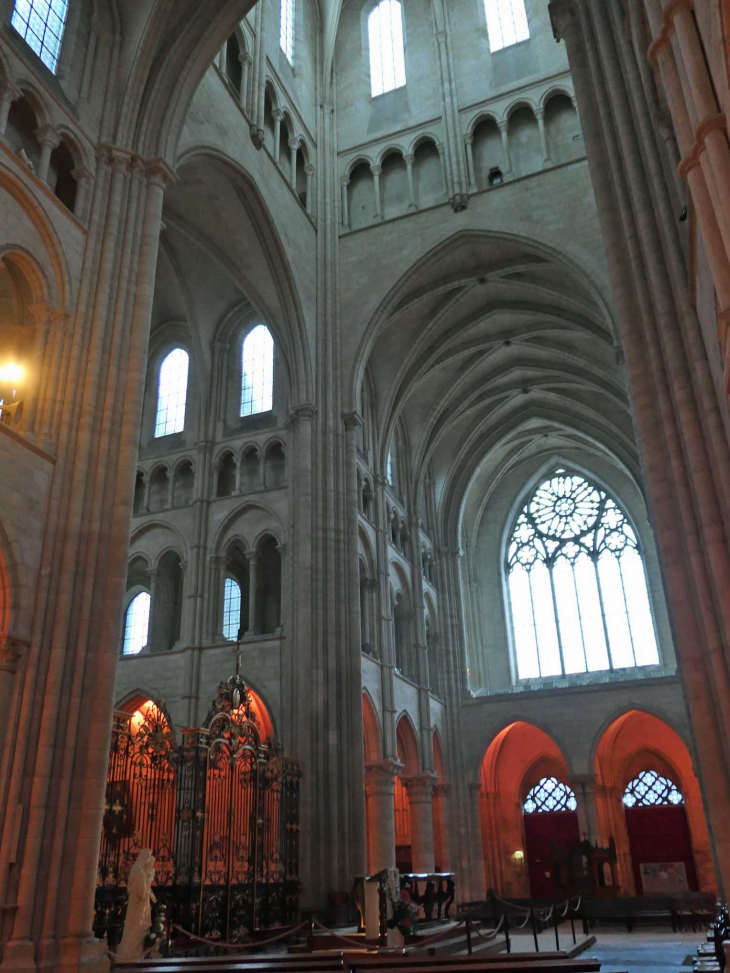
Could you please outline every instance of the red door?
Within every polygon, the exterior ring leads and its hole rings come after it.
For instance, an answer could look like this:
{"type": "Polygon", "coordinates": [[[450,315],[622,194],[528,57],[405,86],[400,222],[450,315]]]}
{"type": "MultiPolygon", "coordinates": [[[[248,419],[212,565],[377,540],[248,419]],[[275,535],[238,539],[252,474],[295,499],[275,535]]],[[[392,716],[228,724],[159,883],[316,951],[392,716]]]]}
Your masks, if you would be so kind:
{"type": "Polygon", "coordinates": [[[636,890],[640,894],[644,891],[641,876],[640,864],[681,862],[685,864],[688,886],[690,890],[697,890],[698,885],[686,812],[684,805],[663,805],[657,806],[626,808],[626,819],[636,890]]]}
{"type": "Polygon", "coordinates": [[[579,826],[577,813],[573,811],[561,811],[557,812],[538,812],[524,815],[526,850],[532,896],[536,898],[558,899],[566,896],[565,884],[568,877],[552,862],[551,844],[566,851],[572,849],[580,840],[579,826]]]}

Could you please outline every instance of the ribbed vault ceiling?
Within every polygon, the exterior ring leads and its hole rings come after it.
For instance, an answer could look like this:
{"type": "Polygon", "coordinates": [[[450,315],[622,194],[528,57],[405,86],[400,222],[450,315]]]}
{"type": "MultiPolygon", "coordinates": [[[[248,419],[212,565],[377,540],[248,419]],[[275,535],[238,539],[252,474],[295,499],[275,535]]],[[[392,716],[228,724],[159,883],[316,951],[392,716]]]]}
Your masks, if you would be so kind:
{"type": "Polygon", "coordinates": [[[376,392],[379,426],[387,445],[399,417],[406,424],[412,468],[418,478],[430,465],[443,523],[452,537],[473,485],[478,482],[481,497],[513,465],[535,455],[580,447],[607,455],[635,475],[636,455],[629,405],[609,319],[599,299],[577,271],[553,255],[534,249],[523,241],[492,238],[465,238],[421,264],[404,282],[375,339],[369,359],[369,372],[376,392]]]}

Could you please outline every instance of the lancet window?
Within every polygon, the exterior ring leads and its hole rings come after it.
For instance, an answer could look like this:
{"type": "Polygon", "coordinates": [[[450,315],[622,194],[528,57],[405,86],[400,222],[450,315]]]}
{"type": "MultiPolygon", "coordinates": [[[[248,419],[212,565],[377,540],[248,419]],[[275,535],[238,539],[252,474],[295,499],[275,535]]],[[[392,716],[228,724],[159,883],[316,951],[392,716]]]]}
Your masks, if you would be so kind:
{"type": "Polygon", "coordinates": [[[184,429],[188,379],[189,357],[185,350],[178,347],[168,353],[163,360],[159,370],[158,395],[155,428],[155,438],[180,432],[184,429]]]}
{"type": "Polygon", "coordinates": [[[495,52],[525,40],[529,39],[529,29],[524,0],[484,0],[490,48],[490,52],[495,52]]]}
{"type": "Polygon", "coordinates": [[[291,65],[293,62],[294,28],[294,4],[295,0],[281,0],[280,15],[280,46],[291,65]]]}
{"type": "Polygon", "coordinates": [[[124,655],[137,655],[148,642],[148,635],[151,597],[148,592],[143,591],[137,594],[129,603],[125,615],[123,650],[124,655]]]}
{"type": "Polygon", "coordinates": [[[11,18],[11,25],[52,72],[56,74],[68,10],[68,0],[16,0],[11,18]]]}
{"type": "Polygon", "coordinates": [[[274,343],[269,329],[261,324],[253,328],[242,343],[242,384],[240,416],[246,416],[271,411],[273,404],[274,343]]]}
{"type": "Polygon", "coordinates": [[[370,13],[368,19],[368,31],[371,80],[371,95],[375,97],[405,85],[406,83],[402,10],[400,0],[381,0],[370,13]]]}
{"type": "Polygon", "coordinates": [[[623,802],[626,807],[634,807],[684,804],[684,797],[675,784],[668,778],[661,775],[656,770],[646,770],[639,773],[637,777],[628,784],[623,797],[623,802]]]}
{"type": "Polygon", "coordinates": [[[239,636],[239,632],[241,625],[241,588],[237,581],[231,578],[226,578],[224,589],[223,634],[227,640],[235,641],[239,636]]]}
{"type": "Polygon", "coordinates": [[[658,664],[659,658],[641,550],[637,537],[620,505],[601,488],[578,474],[560,470],[541,483],[533,492],[517,518],[508,545],[506,561],[518,676],[522,679],[658,664]]]}
{"type": "Polygon", "coordinates": [[[577,803],[575,795],[571,788],[554,777],[544,777],[529,791],[523,806],[524,812],[528,814],[545,812],[576,811],[577,803]]]}

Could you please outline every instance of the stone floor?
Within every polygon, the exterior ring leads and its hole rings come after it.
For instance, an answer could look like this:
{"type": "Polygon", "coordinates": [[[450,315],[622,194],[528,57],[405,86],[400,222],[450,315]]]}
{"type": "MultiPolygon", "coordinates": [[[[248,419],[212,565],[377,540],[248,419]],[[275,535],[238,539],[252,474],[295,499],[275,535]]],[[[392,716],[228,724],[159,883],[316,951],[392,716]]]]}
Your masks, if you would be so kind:
{"type": "MultiPolygon", "coordinates": [[[[601,973],[681,973],[691,973],[691,964],[682,966],[688,954],[696,955],[696,945],[704,939],[704,933],[674,933],[660,929],[628,933],[624,931],[604,931],[594,930],[596,942],[580,955],[587,957],[595,957],[601,960],[601,973]]],[[[513,943],[513,950],[532,950],[532,939],[519,935],[513,943]]],[[[540,938],[540,949],[546,950],[555,948],[554,933],[550,939],[544,933],[540,938]]],[[[561,928],[561,948],[569,949],[573,946],[570,936],[563,937],[561,928]]]]}

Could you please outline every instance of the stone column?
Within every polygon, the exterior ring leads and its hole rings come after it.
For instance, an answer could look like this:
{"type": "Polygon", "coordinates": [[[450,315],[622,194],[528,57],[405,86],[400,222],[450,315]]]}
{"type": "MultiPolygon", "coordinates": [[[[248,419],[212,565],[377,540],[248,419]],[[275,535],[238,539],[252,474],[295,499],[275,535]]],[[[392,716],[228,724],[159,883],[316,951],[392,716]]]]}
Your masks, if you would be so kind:
{"type": "Polygon", "coordinates": [[[543,157],[542,167],[547,168],[552,164],[550,157],[545,126],[545,111],[542,107],[535,109],[535,115],[537,119],[543,157]]]}
{"type": "Polygon", "coordinates": [[[41,148],[40,160],[36,174],[41,181],[47,182],[49,170],[50,157],[52,152],[60,143],[61,139],[53,127],[47,124],[46,126],[36,129],[35,134],[41,148]]]}
{"type": "Polygon", "coordinates": [[[91,186],[93,177],[91,172],[84,165],[78,165],[73,169],[71,173],[77,184],[76,198],[74,208],[74,215],[82,222],[86,222],[87,218],[87,201],[89,197],[89,190],[91,186]]]}
{"type": "Polygon", "coordinates": [[[252,61],[251,55],[246,51],[244,52],[239,52],[239,60],[241,64],[241,72],[240,105],[243,110],[247,112],[248,102],[248,93],[249,71],[252,61]]]}
{"type": "Polygon", "coordinates": [[[594,844],[599,841],[599,834],[596,795],[596,779],[594,774],[578,775],[573,774],[570,779],[577,798],[577,810],[581,839],[586,839],[594,844]]]}
{"type": "Polygon", "coordinates": [[[395,825],[394,802],[395,778],[403,766],[395,760],[387,759],[365,764],[366,809],[369,853],[369,872],[373,874],[384,869],[395,868],[395,825]]]}
{"type": "Polygon", "coordinates": [[[225,580],[227,565],[226,557],[220,556],[211,556],[209,560],[209,598],[208,621],[208,642],[214,644],[224,640],[223,629],[223,613],[225,590],[225,580]]]}
{"type": "Polygon", "coordinates": [[[436,779],[432,774],[425,774],[402,779],[407,790],[410,804],[412,867],[414,873],[429,874],[435,870],[433,819],[433,795],[436,779]]]}
{"type": "Polygon", "coordinates": [[[280,143],[281,125],[283,118],[283,111],[277,108],[272,111],[272,115],[274,122],[274,138],[273,153],[274,161],[278,164],[280,164],[280,143]]]}
{"type": "Polygon", "coordinates": [[[413,174],[414,154],[408,154],[403,157],[407,169],[407,173],[409,200],[407,210],[412,211],[418,208],[416,204],[414,187],[413,174]]]}
{"type": "Polygon", "coordinates": [[[255,635],[258,627],[257,610],[258,569],[258,553],[250,551],[246,553],[246,557],[249,563],[249,610],[248,629],[245,633],[245,637],[250,637],[255,635]]]}
{"type": "Polygon", "coordinates": [[[434,847],[436,866],[442,871],[452,871],[451,846],[448,824],[447,806],[451,789],[449,783],[439,782],[434,786],[433,807],[434,847]]]}
{"type": "Polygon", "coordinates": [[[449,192],[449,184],[446,159],[445,154],[445,148],[443,143],[436,143],[436,148],[439,155],[441,166],[443,186],[444,193],[448,198],[449,192]]]}
{"type": "Polygon", "coordinates": [[[473,134],[469,133],[464,138],[467,161],[469,192],[473,193],[478,191],[478,187],[476,182],[476,178],[473,151],[473,134]]]}
{"type": "Polygon", "coordinates": [[[0,139],[6,134],[8,117],[11,106],[14,101],[21,97],[22,92],[6,78],[0,79],[0,139]]]}
{"type": "Polygon", "coordinates": [[[342,211],[342,216],[341,221],[342,225],[342,229],[346,231],[350,229],[348,205],[348,198],[349,176],[342,176],[340,181],[342,202],[341,201],[342,211]]]}
{"type": "Polygon", "coordinates": [[[509,143],[508,123],[507,119],[502,121],[498,122],[498,127],[501,134],[504,159],[504,170],[505,174],[512,171],[511,157],[509,143]]]}
{"type": "Polygon", "coordinates": [[[375,213],[373,218],[373,222],[378,222],[383,219],[382,215],[381,196],[380,183],[381,165],[374,165],[369,168],[373,176],[374,197],[375,207],[375,213]]]}
{"type": "Polygon", "coordinates": [[[311,216],[314,208],[313,193],[313,178],[315,170],[314,165],[308,163],[304,168],[307,181],[306,182],[306,207],[307,213],[311,216]]]}
{"type": "Polygon", "coordinates": [[[143,502],[143,510],[140,512],[149,512],[151,492],[152,478],[149,473],[144,473],[144,484],[145,488],[143,502]]]}
{"type": "Polygon", "coordinates": [[[291,165],[290,174],[290,184],[296,192],[297,163],[297,159],[300,143],[298,138],[290,138],[288,143],[290,150],[291,165]]]}

